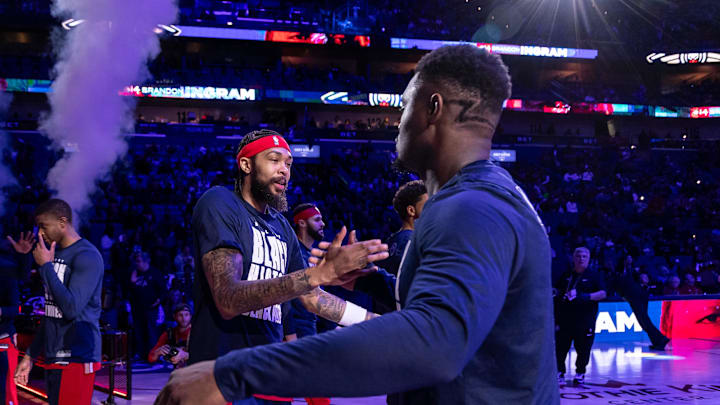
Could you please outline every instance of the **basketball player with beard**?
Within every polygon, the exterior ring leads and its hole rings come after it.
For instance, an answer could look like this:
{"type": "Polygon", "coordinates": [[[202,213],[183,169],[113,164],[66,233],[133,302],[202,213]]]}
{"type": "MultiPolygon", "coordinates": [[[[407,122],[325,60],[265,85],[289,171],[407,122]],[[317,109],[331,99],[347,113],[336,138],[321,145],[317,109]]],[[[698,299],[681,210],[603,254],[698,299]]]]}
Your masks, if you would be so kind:
{"type": "MultiPolygon", "coordinates": [[[[325,261],[312,268],[306,268],[297,239],[292,228],[281,212],[287,210],[286,190],[290,177],[292,158],[289,146],[279,133],[268,130],[258,130],[245,135],[239,146],[236,159],[239,170],[234,192],[220,186],[211,188],[199,199],[192,216],[192,232],[196,262],[200,263],[194,286],[196,309],[189,345],[189,364],[214,359],[233,350],[282,341],[283,336],[281,304],[298,297],[308,310],[318,315],[346,325],[364,321],[374,315],[321,290],[319,285],[341,285],[358,276],[354,270],[366,266],[369,262],[387,257],[387,246],[375,240],[340,246],[345,229],[338,234],[335,245],[325,261]]],[[[286,403],[291,399],[257,395],[235,404],[286,403]]]]}
{"type": "MultiPolygon", "coordinates": [[[[316,242],[320,242],[324,236],[324,222],[321,214],[318,208],[314,204],[308,203],[302,203],[295,207],[292,213],[292,224],[298,239],[304,264],[309,267],[308,261],[311,256],[311,250],[316,242]]],[[[299,299],[292,299],[290,311],[285,328],[286,340],[290,341],[301,337],[313,335],[317,333],[317,316],[307,311],[302,303],[299,299]]]]}
{"type": "MultiPolygon", "coordinates": [[[[398,393],[397,403],[405,405],[559,404],[554,347],[550,246],[544,226],[521,188],[515,183],[509,173],[489,160],[493,135],[501,117],[503,103],[511,94],[510,76],[500,57],[470,44],[440,47],[422,57],[403,95],[403,109],[396,146],[399,160],[422,178],[430,195],[404,255],[392,293],[398,310],[360,324],[287,343],[234,351],[211,362],[205,362],[174,372],[155,404],[213,405],[262,393],[353,397],[398,393]]],[[[324,242],[312,256],[322,257],[332,253],[324,242]]]]}
{"type": "MultiPolygon", "coordinates": [[[[296,206],[292,212],[292,224],[297,236],[305,265],[309,267],[308,261],[311,256],[311,250],[315,244],[323,239],[325,223],[318,207],[311,203],[303,203],[296,206]]],[[[284,322],[285,336],[286,341],[291,341],[318,333],[318,325],[319,319],[305,308],[301,300],[296,298],[291,301],[289,307],[289,315],[284,322]]],[[[331,402],[329,398],[321,398],[305,397],[306,402],[310,405],[329,405],[331,402]]],[[[326,287],[330,293],[334,294],[333,288],[343,290],[341,287],[326,287]]]]}

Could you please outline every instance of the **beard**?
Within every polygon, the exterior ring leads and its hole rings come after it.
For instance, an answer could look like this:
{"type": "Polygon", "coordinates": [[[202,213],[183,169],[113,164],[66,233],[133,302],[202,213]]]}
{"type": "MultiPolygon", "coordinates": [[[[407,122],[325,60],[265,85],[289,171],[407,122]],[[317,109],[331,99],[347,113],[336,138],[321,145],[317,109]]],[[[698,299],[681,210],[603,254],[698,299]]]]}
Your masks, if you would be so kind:
{"type": "Polygon", "coordinates": [[[405,162],[398,157],[391,163],[391,168],[400,174],[413,174],[419,176],[419,173],[415,170],[414,170],[405,162]]]}
{"type": "Polygon", "coordinates": [[[321,235],[319,230],[316,230],[311,227],[308,227],[308,234],[316,241],[320,241],[323,239],[323,235],[321,235]]]}
{"type": "Polygon", "coordinates": [[[286,212],[288,209],[288,205],[285,191],[284,189],[281,194],[275,195],[270,191],[270,187],[274,181],[271,180],[266,183],[261,182],[254,173],[251,177],[251,192],[254,198],[260,201],[262,201],[281,212],[286,212]]]}

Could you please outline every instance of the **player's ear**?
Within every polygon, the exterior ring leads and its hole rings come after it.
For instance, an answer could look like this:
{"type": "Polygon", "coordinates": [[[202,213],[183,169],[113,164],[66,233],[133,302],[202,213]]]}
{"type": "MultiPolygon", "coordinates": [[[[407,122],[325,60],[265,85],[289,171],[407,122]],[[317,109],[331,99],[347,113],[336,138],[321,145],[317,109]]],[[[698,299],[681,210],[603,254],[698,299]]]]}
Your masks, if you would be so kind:
{"type": "Polygon", "coordinates": [[[444,105],[444,101],[442,95],[439,93],[433,93],[430,97],[428,109],[428,118],[430,122],[437,122],[443,111],[444,105]]]}
{"type": "Polygon", "coordinates": [[[240,170],[247,175],[251,173],[252,169],[252,165],[253,163],[251,158],[247,157],[242,157],[238,160],[238,164],[239,170],[240,170]]]}

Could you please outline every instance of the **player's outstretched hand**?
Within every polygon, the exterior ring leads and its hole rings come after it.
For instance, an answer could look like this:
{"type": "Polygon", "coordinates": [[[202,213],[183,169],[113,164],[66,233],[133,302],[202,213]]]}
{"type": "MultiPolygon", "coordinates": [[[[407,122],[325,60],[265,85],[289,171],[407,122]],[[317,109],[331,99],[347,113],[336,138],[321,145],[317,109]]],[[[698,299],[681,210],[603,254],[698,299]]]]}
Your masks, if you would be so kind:
{"type": "Polygon", "coordinates": [[[368,264],[374,261],[382,260],[388,257],[388,246],[382,243],[379,239],[357,242],[353,231],[350,236],[348,244],[343,246],[342,242],[348,230],[344,226],[331,242],[321,242],[318,249],[312,249],[311,263],[316,266],[307,270],[316,285],[344,285],[377,269],[373,267],[367,268],[368,264]]]}
{"type": "Polygon", "coordinates": [[[29,253],[32,249],[32,247],[35,242],[35,238],[31,230],[27,232],[21,232],[19,239],[16,241],[9,235],[6,236],[7,240],[11,243],[15,251],[21,254],[25,254],[29,253]]]}
{"type": "Polygon", "coordinates": [[[154,403],[156,405],[225,405],[227,404],[220,391],[215,380],[214,373],[214,369],[215,361],[206,361],[197,363],[187,367],[178,369],[172,373],[168,382],[158,395],[154,403]]]}

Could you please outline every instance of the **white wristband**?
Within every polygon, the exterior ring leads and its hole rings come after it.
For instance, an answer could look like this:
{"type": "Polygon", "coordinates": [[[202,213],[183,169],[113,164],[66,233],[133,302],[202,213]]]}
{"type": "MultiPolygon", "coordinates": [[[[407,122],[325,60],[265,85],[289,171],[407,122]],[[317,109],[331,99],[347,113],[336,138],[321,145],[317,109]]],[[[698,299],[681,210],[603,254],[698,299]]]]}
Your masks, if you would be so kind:
{"type": "Polygon", "coordinates": [[[359,306],[348,301],[346,301],[346,306],[342,317],[338,324],[343,326],[347,326],[365,321],[367,314],[367,310],[359,306]]]}

